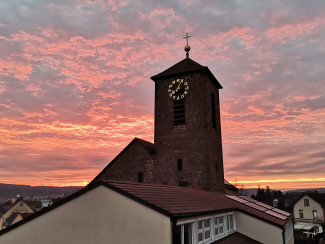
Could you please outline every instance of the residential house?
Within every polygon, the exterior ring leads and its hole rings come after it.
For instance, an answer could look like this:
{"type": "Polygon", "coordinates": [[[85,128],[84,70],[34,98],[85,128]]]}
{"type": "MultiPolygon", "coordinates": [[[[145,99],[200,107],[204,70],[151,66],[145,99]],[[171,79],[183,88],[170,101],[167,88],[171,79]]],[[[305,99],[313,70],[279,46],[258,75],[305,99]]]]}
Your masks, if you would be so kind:
{"type": "Polygon", "coordinates": [[[22,198],[18,198],[11,206],[6,206],[2,208],[3,212],[0,221],[0,230],[4,229],[13,224],[23,219],[24,218],[29,216],[34,213],[34,211],[22,198]]]}
{"type": "Polygon", "coordinates": [[[294,204],[293,210],[294,214],[294,229],[298,232],[297,235],[299,235],[299,230],[303,234],[302,238],[312,238],[319,233],[323,233],[323,227],[325,223],[324,219],[325,213],[325,195],[323,194],[308,193],[302,195],[294,204]]]}
{"type": "Polygon", "coordinates": [[[25,244],[35,244],[47,242],[52,243],[147,243],[166,244],[211,243],[293,243],[291,215],[280,210],[246,197],[225,194],[221,192],[213,192],[183,187],[112,181],[97,181],[96,183],[70,196],[59,203],[51,206],[14,225],[0,232],[0,242],[5,244],[16,243],[23,238],[25,244]]]}

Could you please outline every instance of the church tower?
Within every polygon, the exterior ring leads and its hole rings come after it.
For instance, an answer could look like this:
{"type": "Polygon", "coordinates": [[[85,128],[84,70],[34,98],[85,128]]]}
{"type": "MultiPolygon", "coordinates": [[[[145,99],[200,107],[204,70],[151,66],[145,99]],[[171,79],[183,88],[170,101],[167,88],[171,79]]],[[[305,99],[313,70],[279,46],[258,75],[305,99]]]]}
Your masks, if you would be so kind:
{"type": "MultiPolygon", "coordinates": [[[[199,189],[204,189],[212,191],[223,190],[224,186],[224,179],[222,145],[220,116],[219,89],[223,88],[211,72],[208,67],[203,66],[189,58],[190,45],[185,45],[186,58],[164,71],[150,78],[155,82],[155,120],[154,143],[156,150],[156,160],[153,172],[153,183],[189,187],[199,189]]],[[[186,34],[187,41],[189,36],[186,34]]]]}
{"type": "MultiPolygon", "coordinates": [[[[135,137],[99,174],[91,183],[101,180],[110,180],[179,186],[212,191],[224,190],[224,179],[221,132],[220,117],[219,91],[222,87],[207,66],[203,66],[189,58],[190,45],[185,45],[186,58],[161,73],[151,77],[155,84],[155,119],[154,144],[135,137]]],[[[187,41],[190,36],[186,35],[187,41]]]]}

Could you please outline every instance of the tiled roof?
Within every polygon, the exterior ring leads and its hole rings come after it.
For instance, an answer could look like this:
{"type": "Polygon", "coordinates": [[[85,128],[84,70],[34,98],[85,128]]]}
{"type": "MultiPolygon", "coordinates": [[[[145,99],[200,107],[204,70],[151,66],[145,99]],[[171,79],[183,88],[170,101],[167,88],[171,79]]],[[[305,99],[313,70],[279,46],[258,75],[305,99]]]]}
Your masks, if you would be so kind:
{"type": "Polygon", "coordinates": [[[229,190],[237,192],[239,189],[235,186],[229,182],[225,179],[224,180],[225,189],[229,189],[229,190]]]}
{"type": "Polygon", "coordinates": [[[308,193],[303,193],[302,192],[301,197],[299,197],[294,203],[294,205],[301,199],[306,196],[308,196],[313,199],[313,200],[317,202],[324,207],[325,207],[325,194],[320,193],[306,192],[308,193]]]}
{"type": "Polygon", "coordinates": [[[20,214],[22,217],[24,219],[34,214],[35,213],[20,213],[20,214]]]}
{"type": "Polygon", "coordinates": [[[20,215],[22,218],[23,219],[28,217],[32,215],[34,213],[25,213],[13,212],[6,220],[7,227],[8,226],[12,224],[12,223],[16,218],[16,217],[20,215]]]}
{"type": "Polygon", "coordinates": [[[220,240],[218,240],[212,243],[225,244],[257,244],[261,244],[261,243],[242,234],[238,232],[234,232],[236,233],[231,234],[220,240]]]}
{"type": "Polygon", "coordinates": [[[173,75],[178,74],[182,72],[185,73],[193,71],[199,71],[204,69],[208,67],[204,66],[202,66],[202,65],[196,62],[189,58],[186,58],[182,60],[164,71],[158,74],[151,77],[151,79],[155,80],[159,78],[164,78],[164,77],[173,75]]]}
{"type": "Polygon", "coordinates": [[[40,201],[30,200],[26,200],[25,203],[30,207],[33,209],[33,205],[35,208],[42,208],[42,202],[40,201]]]}
{"type": "Polygon", "coordinates": [[[182,187],[137,183],[110,181],[103,181],[106,185],[123,193],[130,197],[158,210],[170,216],[179,217],[215,212],[238,210],[266,221],[279,226],[283,226],[287,223],[291,216],[284,220],[258,210],[229,198],[222,192],[212,192],[182,187]]]}
{"type": "Polygon", "coordinates": [[[6,220],[5,223],[7,226],[10,226],[15,219],[19,214],[20,213],[14,212],[12,213],[11,214],[6,220]]]}
{"type": "Polygon", "coordinates": [[[5,214],[7,211],[11,209],[11,205],[9,206],[2,206],[2,208],[0,210],[1,210],[1,214],[5,214]]]}
{"type": "Polygon", "coordinates": [[[225,197],[225,194],[221,193],[213,193],[208,191],[191,189],[191,188],[169,186],[161,185],[145,184],[125,182],[107,181],[107,183],[155,206],[173,215],[183,215],[203,212],[207,212],[228,209],[232,209],[236,207],[231,200],[225,197]]]}
{"type": "Polygon", "coordinates": [[[189,58],[186,58],[172,66],[164,71],[158,74],[151,77],[152,80],[156,81],[160,79],[176,76],[174,75],[182,75],[189,74],[197,72],[203,72],[207,73],[210,78],[220,90],[222,87],[207,66],[203,66],[189,58]]]}

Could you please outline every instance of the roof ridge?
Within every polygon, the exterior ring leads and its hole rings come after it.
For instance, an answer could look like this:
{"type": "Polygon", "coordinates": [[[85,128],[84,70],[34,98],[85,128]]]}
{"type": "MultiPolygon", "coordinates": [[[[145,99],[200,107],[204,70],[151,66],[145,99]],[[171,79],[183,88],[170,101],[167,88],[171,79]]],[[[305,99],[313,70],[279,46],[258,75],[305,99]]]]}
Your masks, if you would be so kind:
{"type": "Polygon", "coordinates": [[[180,73],[180,70],[187,70],[184,72],[194,71],[209,68],[206,66],[204,66],[198,63],[190,58],[186,58],[180,61],[163,71],[151,77],[153,80],[157,78],[163,77],[167,75],[168,76],[172,74],[179,73],[180,73]],[[179,66],[185,66],[180,69],[179,70],[179,66]],[[183,68],[187,67],[187,69],[185,69],[183,68]]]}
{"type": "Polygon", "coordinates": [[[132,140],[137,141],[141,142],[140,143],[144,142],[145,143],[151,144],[151,146],[154,146],[154,143],[150,142],[140,138],[136,137],[132,140]]]}
{"type": "Polygon", "coordinates": [[[107,183],[114,183],[126,185],[133,185],[148,186],[152,186],[161,188],[165,188],[180,189],[185,190],[198,191],[202,192],[202,191],[210,193],[219,193],[217,192],[211,192],[206,190],[190,188],[191,187],[183,187],[177,186],[165,185],[149,183],[130,182],[126,181],[107,180],[106,180],[100,180],[107,183]]]}

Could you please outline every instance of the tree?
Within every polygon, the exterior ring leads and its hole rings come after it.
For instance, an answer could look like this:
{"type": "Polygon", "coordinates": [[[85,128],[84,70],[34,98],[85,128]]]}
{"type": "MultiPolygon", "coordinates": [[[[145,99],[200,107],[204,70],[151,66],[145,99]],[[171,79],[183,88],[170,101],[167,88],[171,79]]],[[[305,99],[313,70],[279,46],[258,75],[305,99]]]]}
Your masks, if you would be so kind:
{"type": "Polygon", "coordinates": [[[268,205],[273,205],[271,193],[269,186],[266,186],[265,197],[265,203],[270,204],[268,205]]]}
{"type": "Polygon", "coordinates": [[[260,185],[258,185],[258,189],[256,195],[256,200],[260,201],[261,196],[261,192],[260,185]]]}

